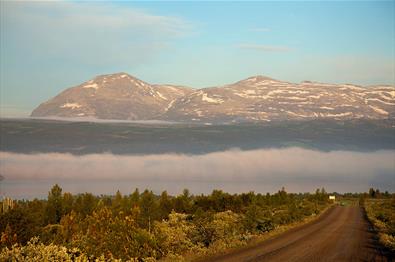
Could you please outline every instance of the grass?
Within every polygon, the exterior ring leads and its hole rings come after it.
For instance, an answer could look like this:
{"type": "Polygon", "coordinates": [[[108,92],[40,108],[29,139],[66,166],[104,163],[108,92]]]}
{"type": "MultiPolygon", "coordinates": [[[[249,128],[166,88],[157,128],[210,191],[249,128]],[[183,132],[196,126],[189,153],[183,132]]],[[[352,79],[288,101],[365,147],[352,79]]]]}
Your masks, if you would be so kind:
{"type": "Polygon", "coordinates": [[[366,199],[364,205],[365,210],[368,218],[374,227],[375,231],[378,233],[379,241],[382,245],[389,249],[390,251],[395,252],[395,198],[391,198],[387,199],[366,199]]]}

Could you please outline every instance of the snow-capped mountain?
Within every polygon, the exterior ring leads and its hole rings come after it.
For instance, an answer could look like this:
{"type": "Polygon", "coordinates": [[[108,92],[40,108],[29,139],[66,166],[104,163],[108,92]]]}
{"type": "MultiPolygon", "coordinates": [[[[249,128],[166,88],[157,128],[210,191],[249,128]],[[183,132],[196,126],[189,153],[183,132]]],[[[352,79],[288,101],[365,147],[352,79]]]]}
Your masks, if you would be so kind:
{"type": "Polygon", "coordinates": [[[163,120],[193,122],[215,122],[219,123],[257,121],[286,120],[331,119],[343,120],[359,118],[382,119],[395,118],[395,87],[386,85],[365,87],[349,84],[329,84],[306,81],[299,83],[292,83],[261,76],[251,77],[233,84],[217,87],[199,89],[170,85],[152,85],[124,73],[99,76],[78,86],[67,89],[57,96],[42,104],[32,112],[32,116],[39,117],[93,117],[101,119],[150,120],[163,120]]]}
{"type": "Polygon", "coordinates": [[[116,74],[104,75],[98,76],[91,80],[74,87],[67,89],[55,97],[43,103],[33,111],[31,115],[37,117],[46,117],[50,116],[63,117],[92,117],[102,119],[118,119],[141,120],[159,119],[168,109],[177,98],[183,97],[193,90],[185,87],[170,85],[152,85],[131,76],[125,73],[118,73],[116,74]]]}

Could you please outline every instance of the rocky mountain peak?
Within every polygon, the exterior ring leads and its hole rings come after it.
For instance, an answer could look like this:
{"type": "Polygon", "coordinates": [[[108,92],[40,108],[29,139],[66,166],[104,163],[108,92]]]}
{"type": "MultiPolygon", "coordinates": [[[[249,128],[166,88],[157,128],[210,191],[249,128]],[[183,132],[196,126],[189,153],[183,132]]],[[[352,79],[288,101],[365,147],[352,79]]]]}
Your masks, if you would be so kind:
{"type": "Polygon", "coordinates": [[[280,81],[263,75],[256,75],[240,81],[239,80],[239,84],[240,82],[255,83],[266,81],[274,81],[278,82],[280,81]]]}

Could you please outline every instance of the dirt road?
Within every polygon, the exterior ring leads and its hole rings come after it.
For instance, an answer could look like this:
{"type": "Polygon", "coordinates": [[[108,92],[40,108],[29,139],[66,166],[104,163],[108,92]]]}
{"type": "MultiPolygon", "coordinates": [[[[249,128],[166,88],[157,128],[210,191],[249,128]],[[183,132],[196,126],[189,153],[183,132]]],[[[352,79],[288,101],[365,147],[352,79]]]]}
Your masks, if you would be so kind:
{"type": "Polygon", "coordinates": [[[217,262],[222,261],[292,261],[393,261],[388,256],[386,257],[376,248],[377,244],[373,238],[373,233],[369,231],[369,225],[364,218],[361,207],[355,206],[335,206],[329,210],[318,219],[313,222],[289,231],[272,239],[269,239],[259,244],[208,260],[217,262]]]}

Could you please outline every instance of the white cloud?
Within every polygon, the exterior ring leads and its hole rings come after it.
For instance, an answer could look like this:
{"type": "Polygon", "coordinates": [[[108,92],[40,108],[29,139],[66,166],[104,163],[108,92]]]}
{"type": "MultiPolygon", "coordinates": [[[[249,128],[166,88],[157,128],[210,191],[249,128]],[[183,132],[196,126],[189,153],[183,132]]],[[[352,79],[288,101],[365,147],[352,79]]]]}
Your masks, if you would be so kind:
{"type": "Polygon", "coordinates": [[[263,45],[259,44],[241,44],[237,47],[244,49],[249,49],[258,51],[269,52],[288,52],[292,50],[288,47],[284,46],[263,45]]]}
{"type": "Polygon", "coordinates": [[[38,61],[48,59],[58,60],[64,62],[80,63],[90,65],[105,65],[109,66],[122,64],[126,66],[137,64],[151,58],[155,54],[170,45],[173,40],[188,33],[191,28],[190,24],[181,18],[151,14],[145,10],[130,8],[129,6],[112,4],[100,2],[7,2],[2,4],[2,28],[5,46],[16,45],[21,52],[26,54],[26,58],[34,58],[38,61]]]}

